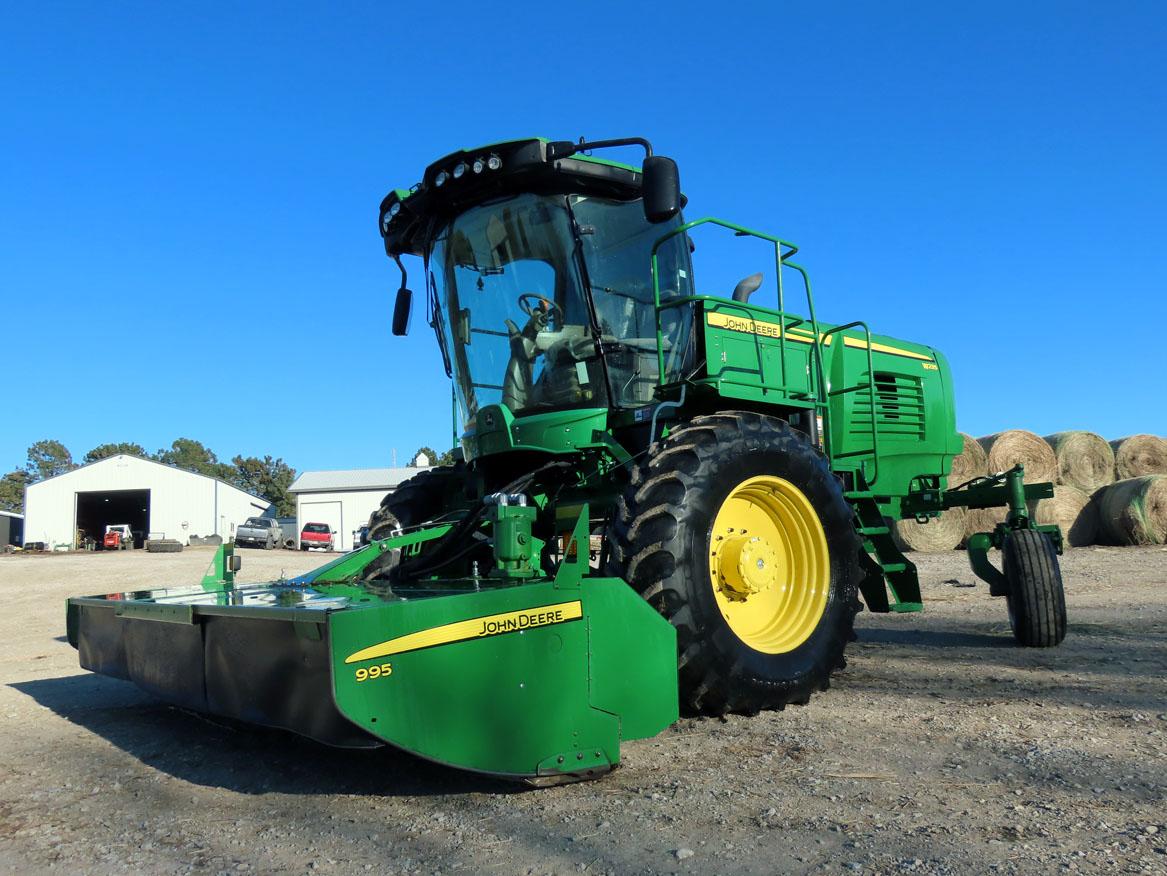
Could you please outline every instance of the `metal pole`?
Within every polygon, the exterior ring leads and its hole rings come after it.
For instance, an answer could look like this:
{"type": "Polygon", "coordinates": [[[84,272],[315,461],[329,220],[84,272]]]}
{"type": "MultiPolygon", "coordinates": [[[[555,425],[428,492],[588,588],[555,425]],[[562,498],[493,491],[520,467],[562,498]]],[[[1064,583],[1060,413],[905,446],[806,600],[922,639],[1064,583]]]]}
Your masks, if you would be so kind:
{"type": "Polygon", "coordinates": [[[1007,474],[1009,509],[1009,524],[1021,523],[1025,526],[1029,516],[1026,503],[1023,466],[1017,463],[1007,474]]]}

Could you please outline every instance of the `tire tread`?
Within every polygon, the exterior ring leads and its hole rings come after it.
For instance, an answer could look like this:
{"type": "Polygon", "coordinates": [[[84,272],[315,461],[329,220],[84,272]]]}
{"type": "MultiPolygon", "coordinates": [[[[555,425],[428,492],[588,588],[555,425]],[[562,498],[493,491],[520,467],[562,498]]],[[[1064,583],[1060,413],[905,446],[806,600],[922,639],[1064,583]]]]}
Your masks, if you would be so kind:
{"type": "Polygon", "coordinates": [[[859,607],[857,591],[861,545],[853,527],[851,510],[822,455],[784,421],[751,412],[727,411],[697,417],[673,429],[669,436],[651,447],[647,456],[633,471],[628,488],[620,498],[608,531],[611,544],[609,573],[623,577],[676,628],[678,641],[678,670],[682,700],[692,711],[721,715],[730,712],[753,714],[765,708],[781,709],[788,703],[807,703],[812,693],[829,687],[829,673],[844,666],[843,649],[853,637],[853,618],[859,607]],[[833,501],[818,509],[824,528],[841,540],[848,567],[839,572],[838,598],[843,600],[826,659],[814,670],[789,680],[762,679],[749,675],[738,661],[729,661],[710,639],[715,633],[696,623],[690,592],[693,587],[709,587],[705,569],[691,569],[680,536],[694,498],[710,491],[709,472],[712,463],[755,450],[801,457],[801,464],[814,467],[823,483],[829,482],[833,501]]]}
{"type": "Polygon", "coordinates": [[[1064,591],[1060,570],[1052,543],[1045,535],[1035,530],[1019,530],[1011,534],[1004,548],[1004,570],[1010,591],[1011,621],[1014,635],[1019,644],[1028,647],[1054,647],[1065,638],[1067,624],[1064,591]]]}

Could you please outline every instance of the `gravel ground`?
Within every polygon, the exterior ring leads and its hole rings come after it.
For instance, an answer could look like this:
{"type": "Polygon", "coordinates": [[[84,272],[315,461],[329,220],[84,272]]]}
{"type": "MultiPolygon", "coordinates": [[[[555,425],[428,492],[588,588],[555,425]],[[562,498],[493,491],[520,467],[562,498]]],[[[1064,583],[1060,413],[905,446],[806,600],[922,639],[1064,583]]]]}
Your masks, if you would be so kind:
{"type": "MultiPolygon", "coordinates": [[[[198,548],[171,555],[145,553],[0,557],[0,595],[5,603],[0,640],[0,872],[169,873],[760,873],[1167,872],[1167,548],[1070,550],[1063,561],[1070,617],[1070,635],[1058,650],[1021,650],[1012,645],[1003,603],[974,581],[962,553],[918,557],[928,609],[922,615],[858,617],[859,639],[849,650],[849,668],[807,706],[750,718],[684,719],[654,739],[624,745],[624,767],[599,781],[534,791],[441,768],[391,750],[356,752],[332,750],[281,732],[224,724],[167,707],[125,683],[82,672],[63,634],[65,596],[197,581],[212,551],[198,548]]],[[[245,551],[243,580],[262,580],[315,567],[327,558],[292,552],[245,551]]]]}

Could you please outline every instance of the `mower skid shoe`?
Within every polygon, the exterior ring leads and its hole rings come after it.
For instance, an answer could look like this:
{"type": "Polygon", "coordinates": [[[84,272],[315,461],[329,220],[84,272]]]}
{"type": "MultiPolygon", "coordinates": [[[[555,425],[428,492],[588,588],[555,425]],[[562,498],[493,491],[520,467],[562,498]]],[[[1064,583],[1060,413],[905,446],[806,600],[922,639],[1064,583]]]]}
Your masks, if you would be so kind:
{"type": "Polygon", "coordinates": [[[678,719],[675,630],[621,579],[584,578],[577,587],[562,588],[550,581],[443,597],[382,604],[372,608],[333,613],[330,628],[336,706],[343,715],[371,735],[424,758],[452,766],[541,785],[592,778],[610,771],[620,760],[620,741],[653,736],[678,719]]]}

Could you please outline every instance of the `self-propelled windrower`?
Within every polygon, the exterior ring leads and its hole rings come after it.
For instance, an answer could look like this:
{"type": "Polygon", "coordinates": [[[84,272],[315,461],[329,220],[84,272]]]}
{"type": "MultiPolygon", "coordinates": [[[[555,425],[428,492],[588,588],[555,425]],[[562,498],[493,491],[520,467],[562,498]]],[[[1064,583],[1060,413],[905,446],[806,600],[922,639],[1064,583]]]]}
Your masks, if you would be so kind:
{"type": "Polygon", "coordinates": [[[416,187],[392,192],[382,201],[379,223],[386,251],[403,270],[392,330],[405,334],[413,305],[405,268],[411,258],[456,397],[461,458],[455,465],[424,471],[388,495],[369,523],[372,543],[309,574],[262,585],[237,585],[229,544],[200,588],[70,599],[69,636],[86,668],[134,681],[162,698],[199,710],[288,729],[336,746],[392,745],[458,767],[537,782],[596,776],[620,762],[620,741],[651,736],[675,721],[680,707],[700,713],[753,712],[807,701],[841,665],[861,598],[870,611],[919,611],[922,605],[915,567],[891,539],[891,519],[927,519],[949,508],[1008,506],[1006,521],[967,545],[973,568],[1008,605],[1014,637],[1023,645],[1056,646],[1066,631],[1058,530],[1032,521],[1026,503],[1053,493],[1050,484],[1024,484],[1020,468],[965,485],[947,484],[950,461],[960,450],[949,365],[935,348],[871,333],[863,321],[833,326],[817,320],[808,275],[785,240],[718,219],[684,220],[677,167],[640,139],[577,143],[524,139],[453,153],[430,165],[416,187]],[[759,239],[773,248],[776,299],[755,299],[764,278],[753,272],[729,293],[703,285],[692,267],[690,235],[700,225],[759,239]],[[608,161],[593,154],[613,145],[644,148],[641,168],[608,161]],[[989,563],[989,548],[1002,550],[1003,572],[989,563]]]}

